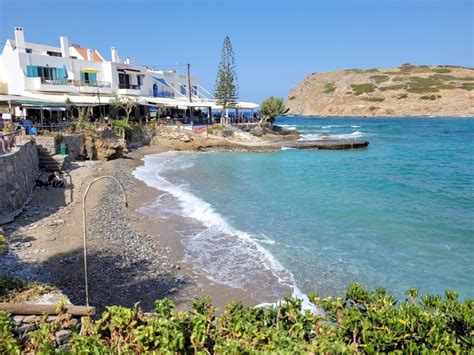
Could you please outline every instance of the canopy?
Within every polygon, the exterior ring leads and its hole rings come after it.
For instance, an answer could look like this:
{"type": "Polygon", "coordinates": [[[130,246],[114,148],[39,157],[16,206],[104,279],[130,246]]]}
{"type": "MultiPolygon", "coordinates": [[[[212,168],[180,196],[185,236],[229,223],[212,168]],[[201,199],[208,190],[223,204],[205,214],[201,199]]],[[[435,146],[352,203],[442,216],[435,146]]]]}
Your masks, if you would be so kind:
{"type": "Polygon", "coordinates": [[[97,69],[93,68],[84,68],[80,70],[80,72],[85,73],[96,73],[101,72],[97,69]]]}

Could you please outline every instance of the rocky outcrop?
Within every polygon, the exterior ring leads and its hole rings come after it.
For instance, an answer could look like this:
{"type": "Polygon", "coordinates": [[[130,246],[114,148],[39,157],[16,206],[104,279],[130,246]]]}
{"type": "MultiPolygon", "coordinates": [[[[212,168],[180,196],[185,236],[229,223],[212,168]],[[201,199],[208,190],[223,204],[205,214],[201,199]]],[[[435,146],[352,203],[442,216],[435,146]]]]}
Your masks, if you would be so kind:
{"type": "Polygon", "coordinates": [[[90,160],[99,160],[103,161],[121,158],[128,151],[127,149],[126,140],[118,139],[115,133],[110,128],[104,128],[106,129],[99,130],[93,133],[84,133],[84,144],[83,151],[81,155],[90,160]]]}
{"type": "Polygon", "coordinates": [[[291,90],[285,103],[290,115],[321,116],[474,116],[474,68],[470,68],[451,66],[414,66],[407,63],[397,68],[361,70],[357,69],[320,73],[314,73],[304,78],[302,82],[291,90]]]}

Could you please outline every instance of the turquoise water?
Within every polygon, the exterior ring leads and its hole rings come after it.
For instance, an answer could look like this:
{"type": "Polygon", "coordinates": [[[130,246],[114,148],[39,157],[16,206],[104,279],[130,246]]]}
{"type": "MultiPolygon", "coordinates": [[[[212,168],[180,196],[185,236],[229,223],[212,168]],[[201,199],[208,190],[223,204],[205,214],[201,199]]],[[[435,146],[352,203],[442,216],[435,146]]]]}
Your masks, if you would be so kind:
{"type": "Polygon", "coordinates": [[[446,289],[455,289],[464,297],[474,297],[474,289],[474,119],[402,118],[398,119],[302,118],[279,118],[277,124],[301,130],[304,139],[353,136],[370,141],[369,149],[354,151],[319,151],[287,150],[270,153],[170,153],[145,158],[145,164],[135,175],[151,185],[169,192],[168,200],[162,199],[152,206],[154,213],[180,213],[201,223],[203,229],[184,231],[183,243],[188,251],[188,259],[207,272],[213,280],[243,288],[260,286],[277,291],[259,270],[271,271],[278,283],[295,286],[304,293],[315,291],[323,295],[340,295],[349,282],[360,282],[370,287],[383,286],[401,298],[408,287],[417,287],[424,293],[442,293],[446,289]]]}

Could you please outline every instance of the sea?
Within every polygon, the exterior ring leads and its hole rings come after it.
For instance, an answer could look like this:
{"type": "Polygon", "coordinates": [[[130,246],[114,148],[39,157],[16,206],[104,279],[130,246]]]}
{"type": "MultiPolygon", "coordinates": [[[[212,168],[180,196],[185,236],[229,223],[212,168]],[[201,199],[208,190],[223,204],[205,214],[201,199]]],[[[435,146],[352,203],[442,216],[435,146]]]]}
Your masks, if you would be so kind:
{"type": "Polygon", "coordinates": [[[149,218],[167,220],[181,216],[187,222],[175,227],[185,251],[185,261],[204,274],[214,282],[245,290],[259,302],[273,302],[288,293],[298,296],[313,292],[323,296],[342,296],[349,283],[359,282],[369,288],[383,287],[399,299],[403,299],[407,288],[417,287],[422,294],[442,294],[448,289],[457,291],[462,299],[474,297],[474,120],[465,118],[343,118],[279,117],[275,124],[300,131],[302,140],[352,138],[370,141],[369,149],[336,151],[286,149],[268,153],[206,152],[168,152],[144,157],[144,165],[134,170],[134,175],[148,185],[165,192],[155,201],[141,209],[149,218]]]}

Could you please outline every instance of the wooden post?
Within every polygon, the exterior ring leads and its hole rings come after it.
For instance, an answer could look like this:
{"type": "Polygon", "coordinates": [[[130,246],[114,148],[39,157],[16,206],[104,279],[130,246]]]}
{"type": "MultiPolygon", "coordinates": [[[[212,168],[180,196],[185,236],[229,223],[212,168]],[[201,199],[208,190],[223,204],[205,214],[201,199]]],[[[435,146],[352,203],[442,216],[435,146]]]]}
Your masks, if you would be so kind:
{"type": "MultiPolygon", "coordinates": [[[[0,310],[13,314],[20,315],[40,315],[44,314],[49,315],[56,315],[60,313],[57,310],[57,305],[32,304],[20,303],[0,303],[0,310]]],[[[66,312],[74,316],[81,316],[94,315],[96,311],[95,307],[91,307],[70,305],[65,305],[66,312]]]]}

